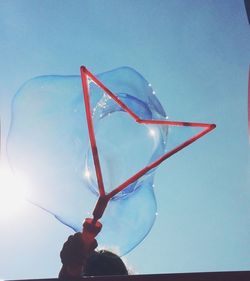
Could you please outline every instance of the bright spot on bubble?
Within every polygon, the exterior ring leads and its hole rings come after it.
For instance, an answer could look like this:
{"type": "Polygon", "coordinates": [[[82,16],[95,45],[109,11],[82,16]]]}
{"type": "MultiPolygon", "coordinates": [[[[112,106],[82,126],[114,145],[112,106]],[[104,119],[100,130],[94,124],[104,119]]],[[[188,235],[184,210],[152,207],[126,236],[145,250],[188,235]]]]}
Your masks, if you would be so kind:
{"type": "Polygon", "coordinates": [[[27,192],[27,186],[28,186],[26,177],[20,173],[16,174],[13,174],[10,169],[6,168],[1,168],[0,171],[0,216],[3,217],[8,217],[6,216],[12,215],[16,213],[23,207],[25,200],[27,192]]]}
{"type": "Polygon", "coordinates": [[[156,131],[153,129],[149,129],[149,134],[151,137],[155,137],[156,135],[156,131]]]}
{"type": "Polygon", "coordinates": [[[89,170],[86,170],[84,174],[85,178],[89,179],[91,176],[91,174],[89,170]]]}

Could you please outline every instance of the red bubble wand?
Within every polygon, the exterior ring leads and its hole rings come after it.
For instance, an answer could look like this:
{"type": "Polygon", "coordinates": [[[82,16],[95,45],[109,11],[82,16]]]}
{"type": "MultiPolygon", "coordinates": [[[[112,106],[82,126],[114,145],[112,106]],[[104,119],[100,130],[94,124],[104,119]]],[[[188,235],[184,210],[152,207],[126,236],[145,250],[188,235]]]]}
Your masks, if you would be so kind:
{"type": "Polygon", "coordinates": [[[118,193],[125,189],[129,185],[160,164],[174,154],[186,147],[212,130],[217,126],[215,124],[211,124],[188,122],[184,122],[161,120],[149,120],[141,119],[99,80],[85,67],[81,65],[80,71],[81,75],[83,92],[85,109],[90,142],[95,169],[99,193],[99,197],[95,206],[93,213],[93,218],[86,219],[83,225],[83,238],[86,243],[91,243],[96,236],[100,232],[102,225],[98,220],[101,218],[106,208],[109,201],[118,193]],[[174,126],[197,127],[203,128],[203,130],[192,137],[161,156],[137,172],[121,184],[108,193],[105,192],[101,168],[96,141],[90,104],[89,89],[89,81],[93,81],[98,86],[112,99],[139,124],[148,125],[152,124],[166,126],[174,126]]]}

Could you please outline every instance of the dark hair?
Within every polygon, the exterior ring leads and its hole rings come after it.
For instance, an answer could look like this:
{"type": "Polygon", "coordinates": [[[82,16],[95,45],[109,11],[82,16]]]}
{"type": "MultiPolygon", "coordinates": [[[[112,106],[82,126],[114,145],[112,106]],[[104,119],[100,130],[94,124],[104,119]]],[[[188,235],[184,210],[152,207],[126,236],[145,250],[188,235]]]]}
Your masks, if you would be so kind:
{"type": "Polygon", "coordinates": [[[96,276],[115,275],[128,275],[128,271],[124,263],[121,258],[117,255],[109,251],[105,250],[100,250],[102,251],[95,251],[87,260],[87,261],[85,265],[84,276],[96,276]]]}

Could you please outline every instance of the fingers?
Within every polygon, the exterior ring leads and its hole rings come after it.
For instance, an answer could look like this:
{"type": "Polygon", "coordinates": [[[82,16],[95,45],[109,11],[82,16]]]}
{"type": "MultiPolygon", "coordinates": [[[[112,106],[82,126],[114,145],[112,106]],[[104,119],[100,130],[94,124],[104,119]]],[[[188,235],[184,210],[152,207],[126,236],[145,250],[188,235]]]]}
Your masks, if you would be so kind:
{"type": "Polygon", "coordinates": [[[64,265],[79,265],[84,264],[85,261],[88,255],[95,250],[98,245],[96,239],[84,243],[83,239],[82,238],[82,233],[78,232],[73,235],[70,235],[67,240],[64,244],[62,249],[60,253],[61,260],[64,265]]]}

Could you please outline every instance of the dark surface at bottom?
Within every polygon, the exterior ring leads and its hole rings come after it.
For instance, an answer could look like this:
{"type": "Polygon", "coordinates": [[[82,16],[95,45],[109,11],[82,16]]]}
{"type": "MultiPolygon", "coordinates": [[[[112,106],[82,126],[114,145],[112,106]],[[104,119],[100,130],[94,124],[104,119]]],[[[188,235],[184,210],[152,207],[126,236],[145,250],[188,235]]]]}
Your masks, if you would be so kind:
{"type": "MultiPolygon", "coordinates": [[[[116,276],[91,277],[84,277],[80,279],[73,279],[71,280],[94,281],[151,281],[250,281],[250,271],[233,271],[231,272],[219,272],[197,273],[188,273],[168,274],[164,274],[142,275],[116,276]]],[[[60,279],[54,278],[49,279],[25,279],[28,281],[36,280],[37,281],[55,281],[60,279]]],[[[66,279],[69,280],[71,279],[66,279]]]]}

